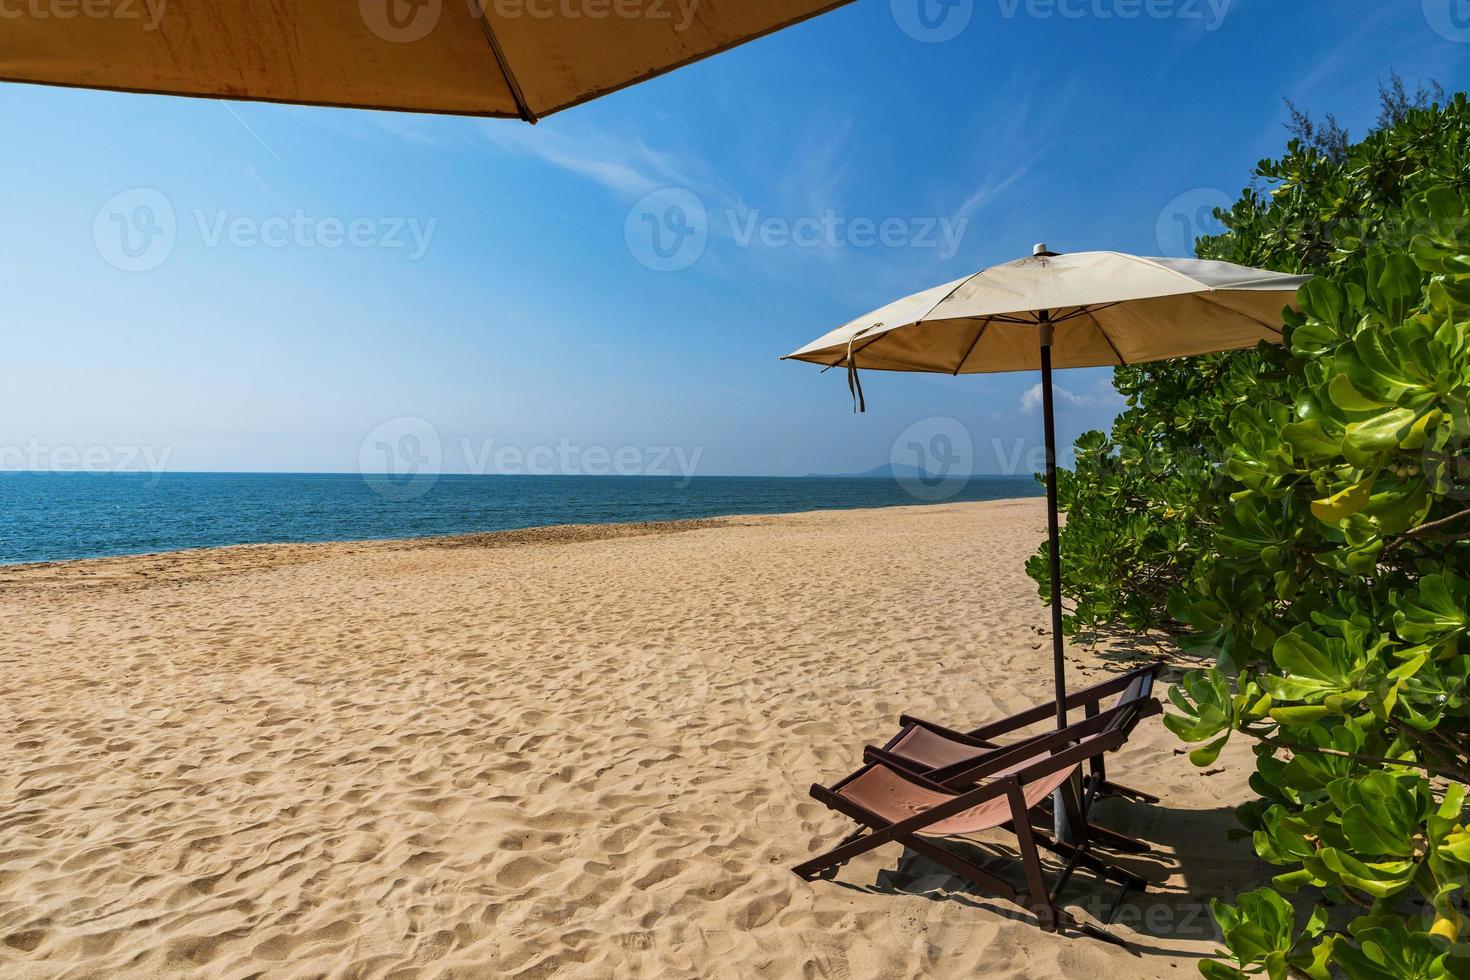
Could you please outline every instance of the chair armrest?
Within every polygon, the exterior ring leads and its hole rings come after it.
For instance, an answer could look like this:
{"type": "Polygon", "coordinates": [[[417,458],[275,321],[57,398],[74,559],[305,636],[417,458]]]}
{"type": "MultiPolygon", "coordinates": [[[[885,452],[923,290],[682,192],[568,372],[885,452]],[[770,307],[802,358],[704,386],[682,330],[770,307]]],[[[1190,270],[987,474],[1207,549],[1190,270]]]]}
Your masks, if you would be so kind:
{"type": "Polygon", "coordinates": [[[955,789],[931,778],[928,773],[914,763],[874,746],[865,746],[863,754],[864,763],[869,765],[880,764],[885,766],[918,785],[937,792],[954,793],[955,789]]]}
{"type": "Polygon", "coordinates": [[[998,748],[997,744],[967,733],[961,732],[915,716],[905,714],[900,717],[900,726],[904,728],[911,726],[921,727],[957,742],[978,748],[989,749],[998,748]]]}
{"type": "Polygon", "coordinates": [[[1056,713],[1054,702],[1037,705],[1018,714],[974,729],[967,733],[967,737],[977,740],[988,740],[996,736],[1008,734],[1025,727],[1054,718],[1056,713]]]}

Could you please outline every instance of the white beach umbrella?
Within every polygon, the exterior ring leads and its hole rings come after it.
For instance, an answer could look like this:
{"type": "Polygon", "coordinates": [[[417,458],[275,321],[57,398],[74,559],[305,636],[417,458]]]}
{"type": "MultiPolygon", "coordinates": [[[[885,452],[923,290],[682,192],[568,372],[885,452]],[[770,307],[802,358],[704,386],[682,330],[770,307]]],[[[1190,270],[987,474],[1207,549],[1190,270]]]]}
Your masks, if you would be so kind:
{"type": "Polygon", "coordinates": [[[1121,366],[1281,342],[1282,308],[1295,305],[1296,292],[1310,277],[1284,275],[1217,261],[1141,257],[1115,252],[1091,252],[1057,255],[1038,244],[1034,254],[898,300],[850,322],[790,354],[786,358],[847,369],[856,409],[864,408],[858,370],[962,374],[1041,370],[1045,437],[1054,672],[1058,727],[1067,723],[1056,480],[1056,442],[1052,390],[1052,367],[1121,366]]]}

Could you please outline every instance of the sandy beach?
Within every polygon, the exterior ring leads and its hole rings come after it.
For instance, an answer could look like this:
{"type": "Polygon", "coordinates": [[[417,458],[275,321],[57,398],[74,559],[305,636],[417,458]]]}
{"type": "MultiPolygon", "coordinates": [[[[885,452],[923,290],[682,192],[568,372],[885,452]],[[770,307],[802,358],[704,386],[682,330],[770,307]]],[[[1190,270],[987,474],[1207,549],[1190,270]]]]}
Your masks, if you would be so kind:
{"type": "MultiPolygon", "coordinates": [[[[1096,811],[1103,822],[1157,844],[1156,854],[1118,860],[1159,884],[1126,904],[1113,928],[1129,948],[1040,933],[1029,917],[887,847],[849,864],[835,881],[801,882],[788,867],[846,835],[851,825],[806,794],[857,765],[864,742],[883,742],[904,710],[967,727],[1025,708],[1050,691],[1046,611],[1021,565],[1046,534],[1043,503],[1026,500],[601,528],[557,529],[434,541],[255,547],[0,569],[0,975],[7,977],[950,977],[1197,976],[1196,960],[1216,948],[1206,900],[1255,887],[1270,877],[1244,841],[1226,840],[1252,768],[1246,747],[1233,744],[1214,770],[1197,771],[1155,718],[1112,763],[1114,776],[1164,798],[1157,806],[1108,799],[1096,811]]],[[[1145,642],[1072,648],[1069,680],[1080,687],[1168,650],[1145,642]]],[[[1083,915],[1110,902],[1115,890],[1079,872],[1063,903],[1083,915]]],[[[1018,879],[1005,835],[994,836],[994,867],[1018,879]]]]}

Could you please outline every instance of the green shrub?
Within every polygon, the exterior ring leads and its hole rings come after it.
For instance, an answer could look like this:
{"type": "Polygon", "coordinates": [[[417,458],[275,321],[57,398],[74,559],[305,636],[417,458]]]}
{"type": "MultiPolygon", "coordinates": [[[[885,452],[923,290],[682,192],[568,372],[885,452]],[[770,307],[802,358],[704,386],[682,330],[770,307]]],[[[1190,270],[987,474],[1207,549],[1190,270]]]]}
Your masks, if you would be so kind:
{"type": "Polygon", "coordinates": [[[1236,966],[1211,965],[1206,975],[1232,978],[1250,966],[1326,977],[1329,964],[1349,977],[1445,977],[1470,973],[1470,957],[1452,961],[1470,869],[1470,836],[1464,810],[1470,755],[1470,455],[1470,201],[1443,187],[1415,203],[1424,230],[1408,255],[1374,249],[1360,272],[1316,279],[1301,292],[1302,313],[1288,319],[1289,360],[1283,401],[1240,404],[1229,415],[1230,448],[1222,467],[1230,493],[1212,540],[1213,552],[1175,602],[1176,613],[1221,651],[1221,667],[1188,677],[1170,696],[1177,710],[1164,723],[1196,747],[1191,760],[1206,766],[1237,731],[1257,739],[1253,788],[1262,797],[1241,812],[1260,856],[1284,869],[1272,882],[1280,892],[1322,888],[1331,901],[1360,906],[1363,914],[1340,934],[1313,918],[1303,935],[1280,928],[1281,903],[1257,894],[1215,909],[1236,966]]]}
{"type": "Polygon", "coordinates": [[[1270,190],[1249,190],[1225,218],[1227,234],[1200,243],[1200,254],[1274,269],[1317,273],[1288,319],[1285,347],[1119,370],[1116,383],[1130,401],[1109,436],[1091,432],[1078,442],[1077,467],[1061,483],[1068,520],[1063,544],[1065,592],[1078,603],[1071,628],[1166,626],[1189,631],[1185,642],[1218,655],[1219,667],[1184,678],[1165,722],[1206,766],[1237,733],[1254,739],[1256,800],[1240,810],[1260,857],[1282,869],[1271,887],[1214,907],[1228,949],[1201,969],[1216,979],[1249,975],[1370,978],[1470,976],[1464,908],[1470,861],[1465,799],[1470,777],[1470,303],[1470,107],[1462,94],[1445,106],[1400,112],[1390,127],[1333,156],[1298,141],[1257,171],[1270,190]],[[1319,909],[1302,924],[1282,893],[1319,909]],[[1357,915],[1323,915],[1321,898],[1357,915]]]}

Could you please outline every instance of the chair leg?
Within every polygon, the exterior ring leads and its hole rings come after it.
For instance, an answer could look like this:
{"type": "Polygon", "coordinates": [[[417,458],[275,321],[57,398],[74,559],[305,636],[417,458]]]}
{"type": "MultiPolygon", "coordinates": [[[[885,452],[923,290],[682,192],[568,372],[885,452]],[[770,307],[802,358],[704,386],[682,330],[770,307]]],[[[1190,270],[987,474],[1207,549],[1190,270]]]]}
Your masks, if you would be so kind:
{"type": "MultiPolygon", "coordinates": [[[[1049,901],[1042,868],[1029,823],[1022,808],[1022,819],[1015,824],[1028,884],[1028,893],[1019,893],[1008,883],[937,843],[916,834],[903,834],[892,838],[862,831],[857,840],[850,839],[832,850],[795,867],[793,871],[805,880],[812,880],[826,870],[837,866],[866,851],[890,842],[899,843],[995,896],[1027,909],[1035,914],[1043,931],[1054,932],[1063,924],[1076,924],[1049,901]]],[[[1024,798],[1017,787],[1015,791],[1020,798],[1019,806],[1024,807],[1024,798]]]]}
{"type": "MultiPolygon", "coordinates": [[[[1075,776],[1060,786],[1060,798],[1064,806],[1069,828],[1077,846],[1085,848],[1088,842],[1088,832],[1087,809],[1091,799],[1085,792],[1081,779],[1075,776]]],[[[1058,829],[1053,816],[1053,830],[1058,829]]]]}
{"type": "Polygon", "coordinates": [[[1148,804],[1160,804],[1160,798],[1152,794],[1105,780],[1101,784],[1101,795],[1119,796],[1148,804]]]}
{"type": "Polygon", "coordinates": [[[915,835],[900,837],[899,842],[910,849],[947,869],[960,878],[967,880],[999,898],[1027,908],[1023,900],[1026,896],[1019,893],[1009,884],[948,849],[928,839],[915,835]]]}
{"type": "Polygon", "coordinates": [[[1075,858],[1075,863],[1109,880],[1126,885],[1141,892],[1147,892],[1148,881],[1134,873],[1118,867],[1097,857],[1086,847],[1079,848],[1056,840],[1044,834],[1039,833],[1034,836],[1040,846],[1071,861],[1075,858]]]}
{"type": "Polygon", "coordinates": [[[1034,834],[1027,812],[1027,807],[1023,792],[1018,785],[1012,785],[1008,792],[1013,815],[1012,826],[1017,839],[1019,853],[1025,870],[1031,910],[1037,915],[1043,931],[1053,932],[1058,930],[1058,911],[1048,892],[1034,834]]]}
{"type": "Polygon", "coordinates": [[[1128,945],[1123,939],[1092,923],[1078,923],[1077,927],[1081,932],[1090,937],[1126,949],[1128,945]]]}
{"type": "Polygon", "coordinates": [[[934,813],[921,813],[897,822],[889,822],[823,786],[812,786],[812,796],[859,822],[861,828],[847,837],[834,848],[793,867],[793,872],[808,882],[862,854],[893,841],[902,844],[1000,898],[1032,911],[1042,931],[1053,932],[1072,927],[1099,938],[1118,941],[1104,931],[1080,922],[1055,903],[1073,869],[1083,866],[1103,877],[1118,882],[1128,888],[1147,889],[1146,880],[1091,855],[1089,828],[1085,815],[1086,804],[1074,783],[1067,783],[1061,796],[1078,838],[1075,844],[1060,843],[1033,827],[1024,791],[1015,775],[1001,777],[1001,786],[979,787],[934,808],[934,813]],[[920,836],[919,831],[971,804],[997,796],[1003,787],[1013,818],[1005,825],[1016,835],[1028,888],[1024,893],[938,843],[920,836]],[[1059,877],[1056,892],[1049,892],[1037,845],[1067,857],[1066,868],[1059,877]]]}
{"type": "MultiPolygon", "coordinates": [[[[1148,854],[1154,852],[1154,846],[1147,842],[1127,835],[1102,825],[1089,815],[1087,822],[1087,830],[1093,844],[1112,850],[1128,854],[1148,854]]],[[[1041,802],[1036,811],[1054,823],[1051,800],[1041,802]]]]}
{"type": "Polygon", "coordinates": [[[1152,853],[1154,849],[1152,845],[1146,842],[1124,834],[1090,821],[1088,831],[1094,843],[1105,848],[1129,854],[1145,854],[1152,853]]]}
{"type": "Polygon", "coordinates": [[[794,867],[792,871],[804,880],[811,881],[825,871],[845,863],[855,857],[888,842],[887,838],[880,839],[865,829],[860,829],[834,848],[794,867]]]}

